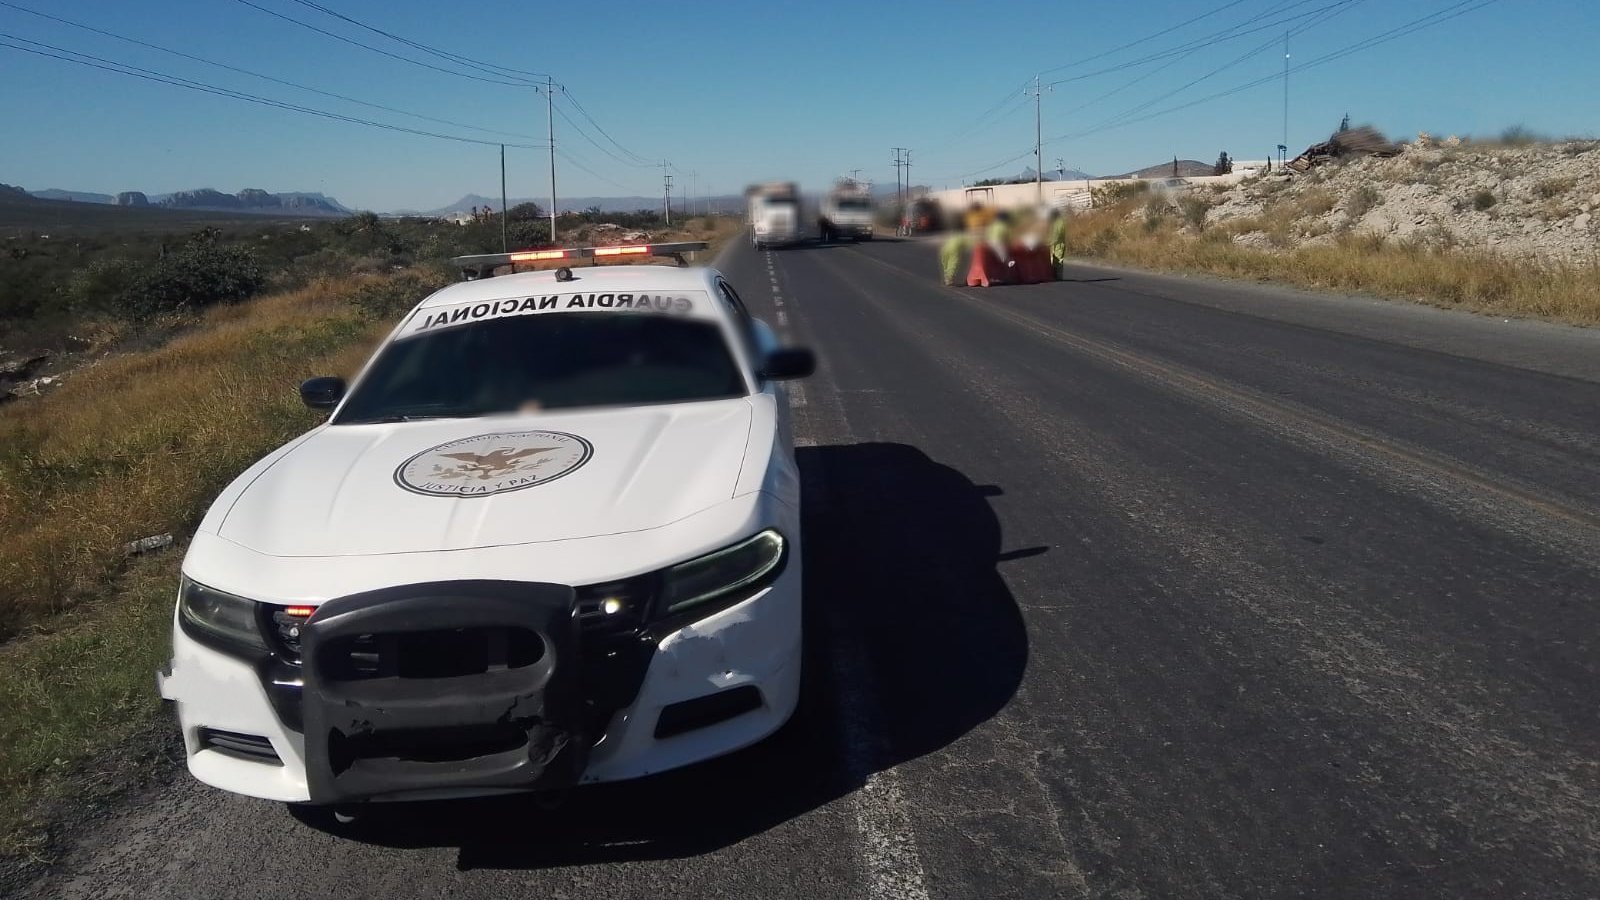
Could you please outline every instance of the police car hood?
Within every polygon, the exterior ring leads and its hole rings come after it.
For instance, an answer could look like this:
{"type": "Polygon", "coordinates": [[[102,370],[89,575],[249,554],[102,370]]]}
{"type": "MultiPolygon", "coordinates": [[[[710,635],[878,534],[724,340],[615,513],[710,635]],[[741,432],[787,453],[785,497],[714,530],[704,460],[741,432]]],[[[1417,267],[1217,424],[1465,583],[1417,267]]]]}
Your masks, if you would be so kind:
{"type": "Polygon", "coordinates": [[[510,417],[326,426],[307,437],[253,479],[221,520],[218,536],[261,553],[276,556],[341,556],[444,551],[610,535],[663,526],[731,498],[739,476],[753,414],[747,399],[510,417]]]}

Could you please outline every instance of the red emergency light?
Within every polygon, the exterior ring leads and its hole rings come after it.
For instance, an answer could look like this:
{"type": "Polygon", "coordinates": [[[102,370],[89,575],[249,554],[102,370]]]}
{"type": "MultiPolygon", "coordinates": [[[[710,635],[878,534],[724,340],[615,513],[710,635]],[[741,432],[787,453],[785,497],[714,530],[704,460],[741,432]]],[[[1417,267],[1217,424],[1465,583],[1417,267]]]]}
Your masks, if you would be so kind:
{"type": "Polygon", "coordinates": [[[496,268],[524,262],[646,256],[672,258],[682,265],[686,265],[685,254],[708,249],[708,243],[703,241],[690,241],[642,245],[541,249],[498,254],[484,254],[455,257],[452,261],[469,280],[493,276],[496,268]]]}

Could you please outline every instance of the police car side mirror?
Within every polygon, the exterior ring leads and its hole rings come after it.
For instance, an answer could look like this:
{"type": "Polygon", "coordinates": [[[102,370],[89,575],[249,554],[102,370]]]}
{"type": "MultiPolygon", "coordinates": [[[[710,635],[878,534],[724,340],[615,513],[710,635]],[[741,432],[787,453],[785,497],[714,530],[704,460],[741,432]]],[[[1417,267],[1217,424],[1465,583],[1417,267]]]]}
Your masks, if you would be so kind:
{"type": "Polygon", "coordinates": [[[810,349],[802,347],[783,347],[770,352],[761,371],[762,379],[781,380],[803,378],[812,375],[816,365],[815,356],[810,349]]]}
{"type": "Polygon", "coordinates": [[[332,410],[344,396],[346,389],[345,379],[333,376],[319,376],[308,379],[301,383],[299,390],[302,401],[309,408],[323,411],[332,410]]]}

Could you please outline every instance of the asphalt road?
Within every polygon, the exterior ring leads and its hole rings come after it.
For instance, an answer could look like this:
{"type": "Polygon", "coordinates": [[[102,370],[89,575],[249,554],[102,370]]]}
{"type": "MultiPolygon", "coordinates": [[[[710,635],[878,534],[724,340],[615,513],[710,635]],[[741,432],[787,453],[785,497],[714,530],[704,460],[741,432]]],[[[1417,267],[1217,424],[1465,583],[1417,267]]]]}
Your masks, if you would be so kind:
{"type": "Polygon", "coordinates": [[[808,669],[803,709],[784,734],[746,753],[668,777],[582,792],[554,813],[523,802],[436,804],[372,817],[348,837],[315,830],[276,805],[223,795],[175,776],[83,830],[59,867],[29,892],[52,897],[1453,897],[1600,897],[1600,333],[1452,314],[1412,306],[1082,267],[1061,284],[976,290],[939,288],[931,245],[883,241],[860,245],[729,252],[722,267],[750,305],[787,337],[818,349],[822,368],[792,392],[807,498],[808,669]]]}

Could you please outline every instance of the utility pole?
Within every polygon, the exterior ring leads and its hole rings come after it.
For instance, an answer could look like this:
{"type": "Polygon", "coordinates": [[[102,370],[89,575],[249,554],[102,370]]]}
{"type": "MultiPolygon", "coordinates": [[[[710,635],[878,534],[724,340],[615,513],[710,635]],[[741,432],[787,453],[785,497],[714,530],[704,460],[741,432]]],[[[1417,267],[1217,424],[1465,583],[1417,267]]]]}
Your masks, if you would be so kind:
{"type": "Polygon", "coordinates": [[[663,176],[663,215],[670,226],[670,197],[671,177],[667,170],[670,168],[670,163],[664,160],[656,165],[662,170],[663,176]]]}
{"type": "Polygon", "coordinates": [[[1036,138],[1035,146],[1036,194],[1036,199],[1038,203],[1043,203],[1042,180],[1041,100],[1042,94],[1040,76],[1036,74],[1035,83],[1032,93],[1035,100],[1036,138]]]}
{"type": "Polygon", "coordinates": [[[1283,138],[1280,147],[1282,155],[1281,161],[1286,161],[1288,145],[1289,99],[1289,81],[1290,67],[1289,34],[1286,30],[1284,38],[1284,64],[1283,87],[1283,138]]]}
{"type": "Polygon", "coordinates": [[[557,198],[555,152],[556,148],[553,129],[553,94],[554,86],[552,77],[547,75],[547,83],[545,91],[547,102],[547,123],[549,143],[550,181],[550,240],[553,245],[556,241],[557,198]]]}
{"type": "Polygon", "coordinates": [[[501,220],[502,240],[502,253],[508,252],[507,233],[507,220],[508,222],[505,153],[505,144],[500,144],[500,167],[502,194],[502,216],[501,220]]]}
{"type": "Polygon", "coordinates": [[[912,152],[909,148],[904,151],[903,165],[905,176],[905,183],[904,198],[902,204],[900,231],[901,235],[908,235],[910,227],[909,204],[912,199],[911,195],[912,185],[910,173],[912,165],[911,158],[912,152]]]}
{"type": "Polygon", "coordinates": [[[902,155],[908,152],[905,148],[895,147],[891,149],[893,153],[892,162],[895,168],[896,176],[896,206],[897,214],[896,232],[898,235],[898,221],[903,203],[902,178],[902,166],[906,163],[902,155]]]}

